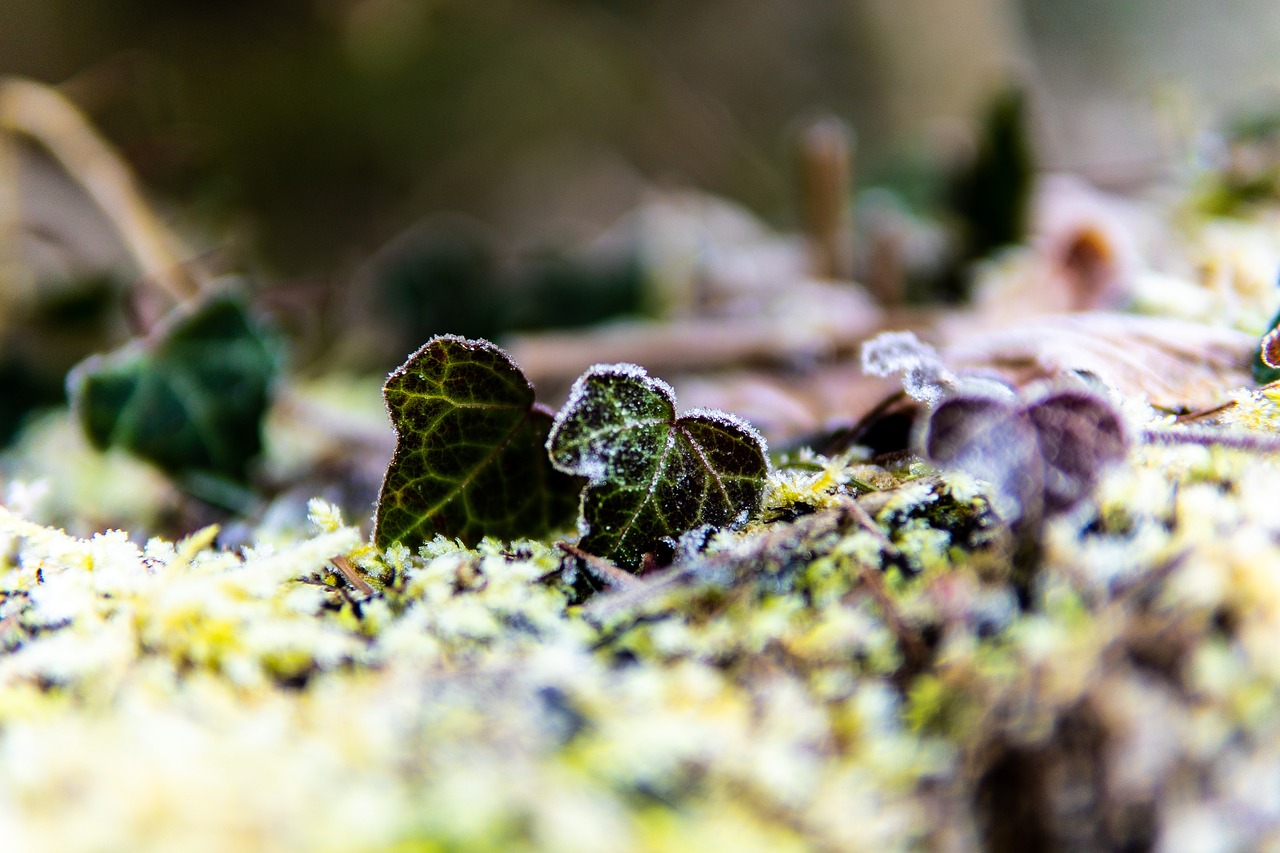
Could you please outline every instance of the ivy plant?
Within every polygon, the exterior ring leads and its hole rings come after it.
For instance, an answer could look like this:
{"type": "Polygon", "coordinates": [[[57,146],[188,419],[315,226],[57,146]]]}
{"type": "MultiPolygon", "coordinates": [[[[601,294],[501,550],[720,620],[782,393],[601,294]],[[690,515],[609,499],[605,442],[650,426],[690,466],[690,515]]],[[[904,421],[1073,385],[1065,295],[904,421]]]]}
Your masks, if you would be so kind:
{"type": "Polygon", "coordinates": [[[633,570],[665,540],[699,527],[739,525],[759,509],[768,467],[764,441],[750,425],[723,412],[697,411],[677,417],[672,388],[633,365],[596,366],[577,380],[567,403],[556,417],[534,402],[534,389],[505,352],[487,341],[440,335],[426,344],[389,378],[383,392],[397,435],[397,446],[385,477],[376,514],[375,544],[382,548],[397,542],[415,547],[439,534],[473,543],[486,534],[502,538],[539,537],[568,526],[579,509],[580,549],[633,570]]]}
{"type": "Polygon", "coordinates": [[[274,346],[237,291],[227,290],[181,309],[147,336],[108,354],[88,358],[68,375],[68,394],[89,440],[98,448],[121,447],[149,461],[186,484],[202,480],[246,482],[250,464],[262,448],[262,424],[278,364],[274,346]]]}

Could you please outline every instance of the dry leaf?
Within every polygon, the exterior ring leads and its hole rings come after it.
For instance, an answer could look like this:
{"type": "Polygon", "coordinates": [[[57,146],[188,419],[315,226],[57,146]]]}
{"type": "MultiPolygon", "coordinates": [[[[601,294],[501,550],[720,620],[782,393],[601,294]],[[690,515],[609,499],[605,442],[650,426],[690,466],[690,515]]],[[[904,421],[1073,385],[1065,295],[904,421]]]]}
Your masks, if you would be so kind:
{"type": "Polygon", "coordinates": [[[1206,407],[1220,401],[1224,391],[1252,383],[1249,369],[1258,341],[1247,333],[1179,320],[1114,313],[1097,312],[1032,318],[1014,327],[977,332],[951,323],[950,344],[942,349],[944,359],[955,371],[995,372],[1017,387],[1042,379],[1055,379],[1067,374],[1089,374],[1125,395],[1148,398],[1153,405],[1170,409],[1206,407]]]}

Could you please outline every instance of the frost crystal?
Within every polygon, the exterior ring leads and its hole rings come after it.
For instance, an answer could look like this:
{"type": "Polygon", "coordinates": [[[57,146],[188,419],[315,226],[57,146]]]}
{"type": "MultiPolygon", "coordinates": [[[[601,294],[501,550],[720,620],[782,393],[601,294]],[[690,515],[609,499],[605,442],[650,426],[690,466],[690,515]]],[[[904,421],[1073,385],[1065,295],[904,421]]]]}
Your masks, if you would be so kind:
{"type": "Polygon", "coordinates": [[[935,349],[920,341],[913,332],[885,332],[864,343],[861,352],[862,369],[865,374],[878,377],[887,377],[902,373],[903,390],[914,399],[933,405],[955,385],[956,378],[943,363],[935,349]]]}

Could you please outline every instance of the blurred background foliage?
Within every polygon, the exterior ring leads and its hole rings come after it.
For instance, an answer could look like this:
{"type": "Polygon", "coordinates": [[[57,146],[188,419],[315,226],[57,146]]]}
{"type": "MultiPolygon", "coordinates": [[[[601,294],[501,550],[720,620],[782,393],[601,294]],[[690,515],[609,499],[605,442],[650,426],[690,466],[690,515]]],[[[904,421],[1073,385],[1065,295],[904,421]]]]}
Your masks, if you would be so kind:
{"type": "Polygon", "coordinates": [[[1036,126],[1048,164],[1091,170],[1114,182],[1147,175],[1161,145],[1157,100],[1164,94],[1225,106],[1279,83],[1271,59],[1280,43],[1280,8],[1266,0],[1084,0],[1067,4],[1044,0],[835,0],[819,3],[758,0],[222,0],[176,4],[147,0],[0,0],[0,70],[62,84],[121,147],[147,187],[173,200],[215,234],[232,236],[278,276],[333,275],[427,212],[446,210],[472,214],[515,241],[553,237],[606,223],[633,205],[642,188],[654,182],[688,184],[741,201],[773,221],[787,221],[793,207],[788,139],[797,121],[817,109],[848,119],[858,132],[858,173],[871,180],[891,172],[906,150],[963,135],[991,93],[1014,78],[1037,94],[1036,126]]]}
{"type": "MultiPolygon", "coordinates": [[[[1269,0],[899,0],[827,0],[344,0],[0,0],[0,71],[56,84],[96,122],[196,249],[270,283],[285,314],[300,304],[348,305],[347,290],[373,278],[400,282],[371,300],[394,306],[434,275],[495,305],[514,292],[547,295],[502,307],[503,318],[479,316],[474,304],[447,306],[438,321],[472,335],[547,324],[530,306],[552,301],[580,307],[596,273],[615,283],[602,304],[563,318],[569,326],[636,307],[635,259],[623,252],[592,273],[562,251],[601,234],[656,187],[692,187],[739,202],[777,228],[795,229],[794,139],[806,118],[832,113],[856,129],[855,183],[894,183],[909,202],[913,188],[937,189],[927,175],[975,153],[983,111],[1012,86],[1026,93],[1037,166],[1076,171],[1109,188],[1140,188],[1185,154],[1196,133],[1245,103],[1258,104],[1279,88],[1280,6],[1269,0]],[[409,259],[396,247],[425,228],[425,249],[409,259]],[[445,212],[469,217],[462,223],[432,219],[445,212]],[[511,251],[534,258],[511,270],[511,251]]],[[[36,264],[66,278],[131,275],[112,235],[37,158],[25,166],[24,217],[35,239],[36,264]]]]}
{"type": "MultiPolygon", "coordinates": [[[[854,276],[872,295],[842,285],[811,296],[826,324],[857,332],[860,312],[905,302],[964,301],[975,263],[1024,238],[1035,175],[1069,171],[1104,189],[1134,195],[1207,164],[1218,171],[1201,198],[1202,211],[1225,216],[1280,195],[1280,3],[1252,0],[507,0],[0,0],[0,76],[19,75],[56,86],[105,136],[184,244],[184,256],[207,282],[229,272],[245,276],[254,304],[286,337],[294,374],[384,373],[437,332],[509,341],[509,332],[587,327],[609,318],[702,319],[693,334],[750,316],[781,327],[806,278],[854,276]],[[837,162],[828,175],[831,265],[813,263],[815,231],[800,143],[814,126],[831,130],[829,155],[853,129],[852,168],[837,162]]],[[[74,365],[145,334],[165,312],[111,223],[67,174],[37,147],[0,138],[0,448],[19,437],[36,412],[66,403],[65,378],[74,365]]],[[[789,370],[812,364],[788,350],[775,359],[789,370]]]]}

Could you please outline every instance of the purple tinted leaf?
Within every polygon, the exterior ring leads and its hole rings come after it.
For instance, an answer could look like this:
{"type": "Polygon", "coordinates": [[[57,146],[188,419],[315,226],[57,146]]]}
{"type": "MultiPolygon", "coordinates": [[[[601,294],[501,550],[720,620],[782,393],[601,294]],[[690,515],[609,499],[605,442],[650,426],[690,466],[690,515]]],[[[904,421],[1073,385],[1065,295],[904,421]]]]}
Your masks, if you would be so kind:
{"type": "Polygon", "coordinates": [[[1011,518],[1024,512],[1037,502],[1043,487],[1043,473],[1035,431],[1025,412],[1017,401],[988,397],[955,396],[940,403],[929,417],[923,442],[926,457],[938,464],[963,471],[992,485],[996,491],[996,510],[1000,515],[1011,518]]]}
{"type": "Polygon", "coordinates": [[[1109,402],[1083,389],[1053,390],[1025,402],[1012,398],[959,394],[943,401],[932,411],[921,439],[924,455],[938,464],[965,472],[989,483],[995,489],[996,511],[1008,518],[1031,518],[1068,509],[1083,499],[1095,488],[1101,469],[1122,457],[1128,442],[1122,419],[1109,402]]]}
{"type": "Polygon", "coordinates": [[[1064,511],[1086,497],[1095,487],[1101,469],[1123,457],[1127,444],[1127,437],[1123,422],[1114,408],[1103,399],[1087,391],[1073,389],[1050,393],[1029,403],[1026,412],[1037,434],[1044,466],[1044,499],[1046,512],[1064,511]]]}

